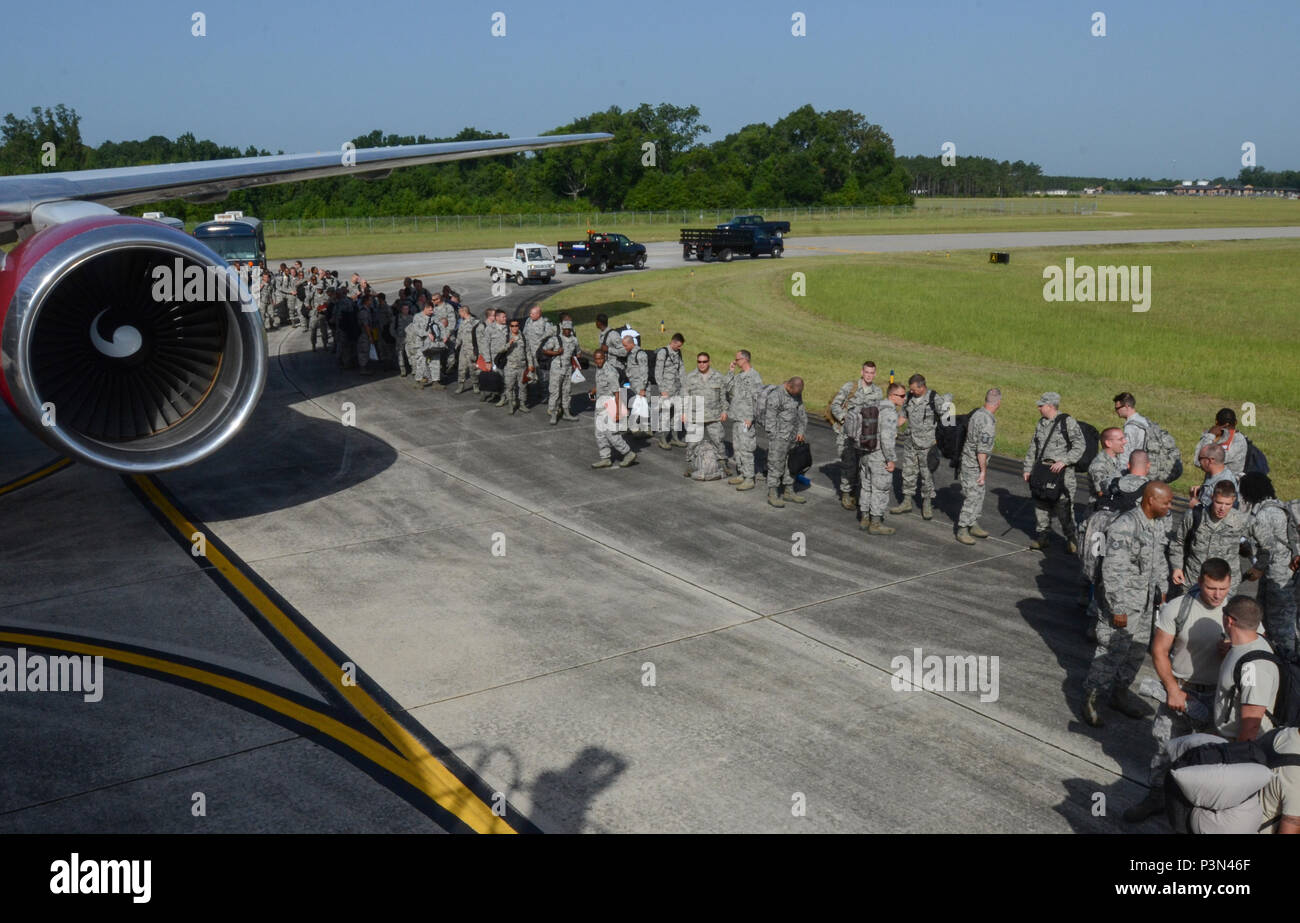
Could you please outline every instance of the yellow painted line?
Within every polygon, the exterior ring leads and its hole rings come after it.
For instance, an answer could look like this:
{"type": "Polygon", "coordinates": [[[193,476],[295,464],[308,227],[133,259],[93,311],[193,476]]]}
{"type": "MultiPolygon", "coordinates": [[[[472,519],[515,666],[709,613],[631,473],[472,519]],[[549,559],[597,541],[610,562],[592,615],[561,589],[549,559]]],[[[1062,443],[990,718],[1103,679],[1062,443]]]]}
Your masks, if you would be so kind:
{"type": "MultiPolygon", "coordinates": [[[[335,662],[235,565],[215,547],[208,544],[206,559],[326,680],[336,687],[346,700],[399,751],[415,774],[414,785],[476,832],[511,833],[516,832],[427,750],[424,745],[404,728],[368,693],[358,685],[344,685],[342,665],[335,662]]],[[[199,530],[165,498],[152,478],[135,474],[134,482],[187,542],[199,530]]]]}
{"type": "Polygon", "coordinates": [[[66,467],[72,463],[72,458],[64,457],[41,469],[0,486],[0,496],[16,490],[49,476],[66,467]]]}
{"type": "Polygon", "coordinates": [[[17,646],[28,646],[92,656],[99,655],[108,660],[139,667],[156,673],[173,676],[221,690],[250,701],[313,728],[345,745],[371,762],[392,773],[419,790],[427,792],[427,781],[413,764],[367,736],[326,714],[299,704],[253,685],[202,669],[150,656],[100,645],[53,637],[0,630],[0,642],[17,646]]]}

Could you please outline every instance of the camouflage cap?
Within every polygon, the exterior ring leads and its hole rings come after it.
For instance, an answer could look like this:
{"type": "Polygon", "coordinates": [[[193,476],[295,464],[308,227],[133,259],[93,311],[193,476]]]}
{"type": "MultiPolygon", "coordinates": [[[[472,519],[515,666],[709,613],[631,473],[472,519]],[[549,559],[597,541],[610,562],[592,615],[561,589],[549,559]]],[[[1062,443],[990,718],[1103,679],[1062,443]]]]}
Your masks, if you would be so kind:
{"type": "Polygon", "coordinates": [[[1056,392],[1044,392],[1040,397],[1036,406],[1052,405],[1058,407],[1061,401],[1061,395],[1056,392]]]}

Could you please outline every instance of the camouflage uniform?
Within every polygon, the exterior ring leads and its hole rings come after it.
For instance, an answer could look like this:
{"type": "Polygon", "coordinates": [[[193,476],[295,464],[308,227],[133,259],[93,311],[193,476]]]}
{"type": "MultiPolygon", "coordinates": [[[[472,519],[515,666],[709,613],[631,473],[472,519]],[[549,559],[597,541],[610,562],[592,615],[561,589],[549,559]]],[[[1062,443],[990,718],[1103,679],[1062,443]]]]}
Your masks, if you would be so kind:
{"type": "Polygon", "coordinates": [[[668,345],[657,350],[655,372],[656,388],[655,393],[659,395],[661,401],[658,414],[654,422],[656,432],[661,433],[668,437],[675,437],[681,427],[679,417],[682,411],[681,401],[684,373],[684,365],[680,349],[675,351],[668,345]]]}
{"type": "Polygon", "coordinates": [[[701,438],[688,449],[687,472],[699,467],[693,464],[701,451],[713,451],[721,468],[725,458],[723,443],[723,425],[719,418],[728,412],[725,378],[711,368],[707,375],[702,375],[697,368],[686,374],[683,384],[684,404],[683,410],[693,425],[702,426],[701,438]]]}
{"type": "Polygon", "coordinates": [[[1099,496],[1104,497],[1111,483],[1125,473],[1120,464],[1119,456],[1113,457],[1104,451],[1099,451],[1089,466],[1088,471],[1091,486],[1090,491],[1094,500],[1094,505],[1099,496]]]}
{"type": "Polygon", "coordinates": [[[970,414],[966,437],[961,454],[959,477],[964,499],[957,524],[960,529],[975,525],[982,511],[986,489],[986,484],[979,484],[980,469],[977,454],[992,455],[994,445],[996,422],[994,415],[982,406],[970,414]]]}
{"type": "Polygon", "coordinates": [[[610,459],[612,449],[625,456],[631,453],[631,449],[618,430],[618,424],[610,415],[610,405],[617,405],[621,387],[619,375],[615,366],[608,362],[597,369],[595,377],[596,403],[595,426],[597,447],[601,459],[610,459]]]}
{"type": "Polygon", "coordinates": [[[549,368],[548,413],[571,418],[571,398],[573,359],[581,349],[576,335],[567,337],[557,331],[549,335],[543,342],[543,348],[561,350],[560,354],[549,359],[549,368]]]}
{"type": "Polygon", "coordinates": [[[859,473],[861,488],[859,507],[870,516],[882,518],[888,508],[893,478],[892,474],[885,466],[890,462],[895,462],[899,409],[889,400],[876,401],[878,408],[878,444],[876,450],[869,452],[860,452],[861,459],[859,473]]]}
{"type": "Polygon", "coordinates": [[[1288,540],[1288,513],[1277,499],[1269,498],[1256,505],[1250,512],[1247,534],[1255,553],[1255,567],[1262,572],[1256,599],[1264,609],[1264,626],[1267,637],[1281,653],[1295,654],[1297,646],[1297,603],[1289,563],[1296,550],[1291,547],[1288,540]]]}
{"type": "Polygon", "coordinates": [[[262,315],[265,330],[269,331],[274,329],[276,292],[275,280],[270,280],[263,284],[259,283],[257,292],[259,309],[262,315]]]}
{"type": "Polygon", "coordinates": [[[936,424],[952,401],[951,395],[938,395],[930,388],[919,397],[909,393],[901,411],[907,422],[907,429],[899,455],[901,466],[903,500],[910,501],[919,484],[922,498],[933,499],[936,495],[932,473],[927,463],[929,450],[936,442],[936,424]]]}
{"type": "Polygon", "coordinates": [[[416,381],[433,380],[429,359],[424,356],[424,349],[429,342],[428,336],[433,326],[433,317],[420,312],[411,316],[410,324],[406,327],[404,347],[416,381]]]}
{"type": "Polygon", "coordinates": [[[617,370],[621,380],[625,373],[628,352],[622,343],[622,333],[611,327],[607,327],[600,335],[600,344],[606,347],[607,355],[607,363],[613,365],[617,370]]]}
{"type": "Polygon", "coordinates": [[[323,348],[329,349],[330,345],[330,335],[328,323],[327,308],[329,300],[328,291],[324,280],[319,278],[309,285],[308,292],[310,297],[308,306],[309,316],[308,330],[313,349],[315,349],[318,335],[319,334],[323,348]]]}
{"type": "Polygon", "coordinates": [[[1100,603],[1103,616],[1097,624],[1097,648],[1084,684],[1085,693],[1092,690],[1122,692],[1128,689],[1142,664],[1150,640],[1153,612],[1162,602],[1162,596],[1169,586],[1165,547],[1168,537],[1165,519],[1148,519],[1140,506],[1119,515],[1105,532],[1106,552],[1102,560],[1100,603]],[[1111,621],[1115,614],[1126,614],[1126,628],[1115,628],[1111,621]]]}
{"type": "MultiPolygon", "coordinates": [[[[629,384],[629,393],[627,401],[629,409],[635,397],[642,391],[646,391],[646,399],[648,403],[651,397],[649,386],[649,357],[645,350],[635,345],[628,353],[626,365],[626,372],[629,384]]],[[[648,414],[644,416],[634,416],[629,418],[629,429],[634,432],[639,432],[650,428],[650,420],[648,414]]]]}
{"type": "Polygon", "coordinates": [[[547,376],[550,364],[544,361],[545,357],[539,357],[538,351],[544,341],[550,336],[558,333],[558,328],[543,317],[534,322],[530,317],[525,320],[522,326],[522,333],[527,349],[528,365],[536,367],[534,373],[530,373],[530,379],[543,383],[547,376]]]}
{"type": "Polygon", "coordinates": [[[457,376],[463,390],[467,382],[472,383],[474,393],[479,393],[478,378],[479,371],[476,363],[477,357],[475,346],[476,338],[481,344],[485,337],[483,321],[471,316],[467,321],[463,321],[458,332],[457,351],[457,376]]]}
{"type": "Polygon", "coordinates": [[[884,394],[876,384],[865,385],[860,378],[855,381],[845,383],[838,391],[829,408],[832,417],[835,421],[833,427],[836,437],[836,451],[841,463],[840,468],[840,490],[842,494],[849,494],[853,491],[859,468],[858,451],[856,445],[851,445],[842,432],[842,424],[847,410],[855,408],[860,409],[872,403],[884,399],[884,394]]]}
{"type": "Polygon", "coordinates": [[[414,319],[414,315],[400,311],[403,302],[399,302],[397,312],[393,319],[391,330],[395,340],[398,365],[398,369],[403,377],[410,374],[413,369],[413,362],[406,345],[407,341],[407,330],[414,319]]]}
{"type": "Polygon", "coordinates": [[[1059,411],[1055,419],[1040,418],[1023,461],[1023,473],[1029,474],[1040,456],[1043,463],[1066,462],[1066,467],[1062,472],[1064,489],[1059,499],[1053,505],[1035,499],[1035,516],[1036,532],[1041,535],[1051,531],[1051,513],[1055,512],[1067,540],[1076,541],[1077,527],[1074,515],[1073,500],[1077,485],[1077,477],[1073,466],[1083,456],[1086,446],[1082,432],[1076,420],[1071,416],[1063,420],[1059,411]]]}
{"type": "Polygon", "coordinates": [[[764,383],[757,370],[751,367],[748,371],[728,374],[726,380],[732,432],[732,447],[739,477],[753,479],[755,474],[754,455],[757,444],[756,427],[760,421],[754,421],[755,400],[764,383]]]}
{"type": "Polygon", "coordinates": [[[506,364],[503,370],[504,384],[504,392],[498,403],[513,410],[520,407],[525,398],[523,377],[529,365],[526,345],[522,333],[511,342],[507,330],[506,364]]]}
{"type": "Polygon", "coordinates": [[[294,287],[292,278],[286,273],[278,273],[274,278],[276,291],[274,310],[277,322],[282,325],[287,323],[286,314],[288,310],[289,298],[293,295],[294,287]]]}
{"type": "Polygon", "coordinates": [[[777,490],[784,485],[793,491],[794,481],[787,468],[788,454],[796,437],[805,435],[807,423],[806,411],[802,400],[793,396],[782,386],[777,386],[767,399],[765,419],[762,423],[767,434],[768,450],[768,492],[777,490]]]}
{"type": "Polygon", "coordinates": [[[503,324],[494,323],[486,326],[484,330],[479,333],[480,349],[484,351],[484,357],[493,371],[499,371],[495,363],[496,356],[505,349],[509,336],[508,328],[503,324]]]}
{"type": "Polygon", "coordinates": [[[356,362],[356,347],[358,340],[347,327],[356,322],[358,317],[358,305],[344,294],[335,303],[336,347],[340,368],[352,368],[356,362]]]}
{"type": "Polygon", "coordinates": [[[1195,501],[1208,508],[1212,502],[1214,488],[1220,481],[1230,481],[1237,489],[1238,500],[1234,504],[1234,509],[1240,504],[1240,492],[1238,480],[1230,468],[1226,467],[1216,475],[1207,475],[1203,483],[1195,501]]]}
{"type": "Polygon", "coordinates": [[[1209,508],[1203,510],[1200,524],[1197,528],[1189,550],[1186,544],[1187,535],[1191,532],[1194,520],[1194,509],[1188,509],[1172,526],[1169,537],[1169,563],[1172,570],[1183,569],[1187,588],[1198,583],[1203,562],[1216,556],[1229,563],[1231,578],[1229,597],[1237,594],[1241,580],[1240,557],[1240,543],[1250,526],[1249,517],[1240,510],[1232,509],[1220,520],[1215,520],[1209,508]]]}

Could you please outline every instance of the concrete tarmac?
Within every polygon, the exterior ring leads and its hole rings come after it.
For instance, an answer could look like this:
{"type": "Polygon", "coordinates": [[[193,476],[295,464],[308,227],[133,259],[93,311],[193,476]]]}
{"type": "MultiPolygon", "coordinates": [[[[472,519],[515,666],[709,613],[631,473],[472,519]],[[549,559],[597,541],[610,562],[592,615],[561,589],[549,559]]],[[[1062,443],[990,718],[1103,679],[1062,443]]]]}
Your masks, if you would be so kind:
{"type": "MultiPolygon", "coordinates": [[[[0,693],[0,719],[9,730],[0,760],[0,830],[7,832],[430,831],[491,827],[549,831],[1030,832],[1123,831],[1119,813],[1144,795],[1151,724],[1107,712],[1107,727],[1092,730],[1076,717],[1092,646],[1084,640],[1077,566],[1059,541],[1046,555],[1027,550],[1033,512],[1017,465],[999,463],[991,473],[983,523],[995,536],[969,548],[952,540],[960,492],[942,468],[935,520],[890,516],[897,535],[868,537],[836,500],[832,432],[814,424],[808,504],[771,509],[763,493],[682,478],[683,453],[635,440],[636,466],[596,471],[592,413],[583,388],[574,387],[579,422],[548,426],[544,408],[512,416],[467,394],[415,389],[391,372],[362,379],[294,330],[273,331],[267,392],[250,424],[216,456],[142,484],[75,463],[0,497],[0,656],[29,650],[107,651],[101,702],[72,693],[0,693]],[[975,657],[998,682],[980,690],[909,690],[895,677],[901,663],[929,655],[975,657]],[[209,545],[205,558],[190,546],[200,531],[209,545]],[[344,690],[333,669],[360,677],[344,690]]],[[[478,307],[492,297],[473,253],[311,260],[374,279],[420,273],[430,289],[448,281],[478,307]]],[[[0,414],[0,485],[56,460],[3,410],[0,414]]],[[[513,313],[556,286],[513,288],[499,302],[513,313]]],[[[578,337],[591,349],[595,329],[587,324],[578,337]]]]}

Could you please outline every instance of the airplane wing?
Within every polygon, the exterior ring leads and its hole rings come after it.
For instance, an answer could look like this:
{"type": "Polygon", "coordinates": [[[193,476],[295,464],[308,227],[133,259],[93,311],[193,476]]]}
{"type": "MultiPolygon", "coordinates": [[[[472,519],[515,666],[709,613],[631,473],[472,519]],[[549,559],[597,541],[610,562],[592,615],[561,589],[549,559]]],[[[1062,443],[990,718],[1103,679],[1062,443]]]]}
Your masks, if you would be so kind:
{"type": "Polygon", "coordinates": [[[372,176],[402,167],[605,141],[614,137],[606,132],[514,139],[497,139],[412,145],[307,154],[295,154],[0,177],[0,242],[15,239],[15,229],[29,222],[36,207],[64,201],[92,202],[110,208],[121,208],[173,198],[184,198],[198,201],[223,199],[229,190],[348,174],[372,176]]]}

